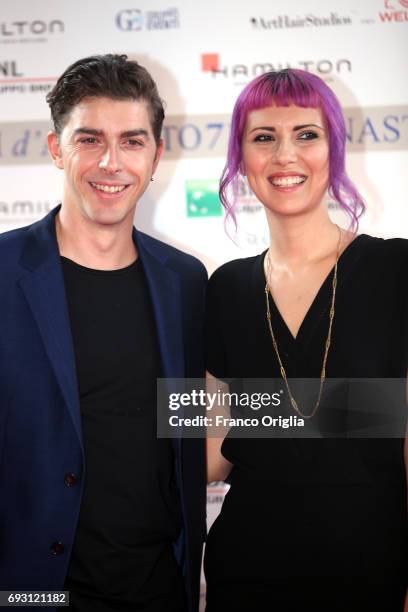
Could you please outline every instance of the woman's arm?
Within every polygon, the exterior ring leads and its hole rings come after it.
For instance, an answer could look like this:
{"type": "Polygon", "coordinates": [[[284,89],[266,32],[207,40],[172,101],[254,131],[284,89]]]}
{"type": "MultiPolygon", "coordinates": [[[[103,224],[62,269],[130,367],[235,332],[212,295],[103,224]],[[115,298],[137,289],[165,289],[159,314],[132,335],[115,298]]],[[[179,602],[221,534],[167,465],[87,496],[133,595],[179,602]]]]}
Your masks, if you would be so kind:
{"type": "MultiPolygon", "coordinates": [[[[407,430],[407,435],[405,440],[404,449],[405,464],[406,472],[406,476],[407,488],[408,490],[408,432],[407,430]]],[[[407,591],[406,597],[405,601],[404,612],[408,612],[408,589],[407,591]]]]}
{"type": "Polygon", "coordinates": [[[406,472],[406,476],[407,488],[408,490],[408,432],[407,430],[407,435],[405,439],[404,450],[405,466],[406,472]]]}
{"type": "MultiPolygon", "coordinates": [[[[406,434],[406,435],[404,447],[404,456],[405,462],[406,475],[407,495],[408,498],[408,421],[407,419],[406,434]]],[[[406,407],[408,411],[408,373],[407,371],[406,388],[406,407]]],[[[408,597],[408,592],[407,595],[408,597]]]]}
{"type": "MultiPolygon", "coordinates": [[[[406,474],[407,492],[408,494],[408,422],[407,425],[407,429],[404,447],[404,454],[405,462],[406,474]]],[[[408,589],[407,591],[406,597],[405,601],[404,612],[408,612],[408,589]]],[[[407,376],[407,405],[408,403],[408,374],[407,376]]]]}
{"type": "MultiPolygon", "coordinates": [[[[215,427],[215,419],[217,415],[229,417],[229,408],[218,403],[217,402],[207,414],[212,419],[213,427],[207,428],[207,482],[223,481],[227,478],[233,466],[230,462],[225,459],[221,453],[221,446],[225,437],[229,430],[229,426],[219,426],[215,427]]],[[[228,385],[212,376],[209,372],[206,376],[206,392],[212,394],[217,394],[217,392],[228,393],[228,385]]]]}

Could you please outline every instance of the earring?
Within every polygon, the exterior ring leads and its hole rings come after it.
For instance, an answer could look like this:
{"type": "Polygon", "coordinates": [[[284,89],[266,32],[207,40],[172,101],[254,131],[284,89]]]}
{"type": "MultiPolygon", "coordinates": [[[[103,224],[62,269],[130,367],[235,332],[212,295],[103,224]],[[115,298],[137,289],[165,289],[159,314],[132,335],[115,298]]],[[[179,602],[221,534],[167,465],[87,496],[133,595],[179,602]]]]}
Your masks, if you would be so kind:
{"type": "Polygon", "coordinates": [[[150,180],[151,181],[153,181],[154,180],[153,175],[150,180]]]}

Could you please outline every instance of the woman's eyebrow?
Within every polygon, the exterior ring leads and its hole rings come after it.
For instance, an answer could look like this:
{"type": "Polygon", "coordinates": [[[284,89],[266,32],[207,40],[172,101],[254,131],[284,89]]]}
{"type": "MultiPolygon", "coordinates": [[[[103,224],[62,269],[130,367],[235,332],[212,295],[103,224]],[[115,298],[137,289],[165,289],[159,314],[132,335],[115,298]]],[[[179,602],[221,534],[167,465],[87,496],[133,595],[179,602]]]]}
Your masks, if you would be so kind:
{"type": "MultiPolygon", "coordinates": [[[[322,130],[324,129],[323,127],[317,124],[303,124],[301,125],[297,125],[293,127],[293,131],[297,131],[305,128],[312,127],[316,127],[322,130]]],[[[275,132],[276,131],[275,127],[271,126],[257,126],[253,128],[252,128],[249,133],[250,133],[257,130],[262,130],[271,132],[275,132]]]]}

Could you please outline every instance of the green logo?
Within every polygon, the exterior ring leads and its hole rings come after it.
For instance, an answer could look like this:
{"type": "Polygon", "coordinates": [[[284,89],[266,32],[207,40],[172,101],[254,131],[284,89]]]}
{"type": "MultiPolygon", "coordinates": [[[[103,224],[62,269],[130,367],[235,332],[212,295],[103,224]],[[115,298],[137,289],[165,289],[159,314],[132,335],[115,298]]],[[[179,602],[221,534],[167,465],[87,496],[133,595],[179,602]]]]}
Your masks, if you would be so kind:
{"type": "Polygon", "coordinates": [[[222,216],[222,206],[218,194],[218,180],[188,180],[186,183],[186,192],[187,214],[188,217],[205,217],[222,216]]]}

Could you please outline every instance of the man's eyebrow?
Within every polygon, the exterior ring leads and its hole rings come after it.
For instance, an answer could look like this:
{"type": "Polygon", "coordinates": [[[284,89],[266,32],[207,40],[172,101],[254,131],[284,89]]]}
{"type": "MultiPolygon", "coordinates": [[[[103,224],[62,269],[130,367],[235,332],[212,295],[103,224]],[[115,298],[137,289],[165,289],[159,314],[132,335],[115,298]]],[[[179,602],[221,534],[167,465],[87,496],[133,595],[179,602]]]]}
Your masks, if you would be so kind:
{"type": "MultiPolygon", "coordinates": [[[[85,134],[96,136],[103,136],[104,133],[103,130],[85,127],[79,127],[74,130],[74,135],[85,134]]],[[[122,138],[130,138],[140,136],[144,136],[148,138],[149,134],[147,130],[140,128],[142,129],[129,130],[121,133],[120,136],[122,138]]]]}
{"type": "Polygon", "coordinates": [[[86,134],[96,136],[101,136],[104,132],[101,130],[85,127],[79,127],[74,130],[74,135],[81,134],[86,134]]]}
{"type": "MultiPolygon", "coordinates": [[[[293,131],[297,131],[305,128],[312,127],[316,127],[322,130],[324,130],[325,129],[321,126],[317,124],[303,124],[301,125],[297,125],[293,127],[293,131]]],[[[250,132],[252,132],[258,130],[262,130],[271,132],[275,132],[276,131],[275,127],[271,126],[257,126],[250,130],[250,132]]]]}
{"type": "Polygon", "coordinates": [[[131,130],[121,133],[121,137],[124,138],[130,138],[140,136],[144,136],[148,138],[149,136],[149,132],[145,129],[141,128],[139,129],[131,130]]]}

